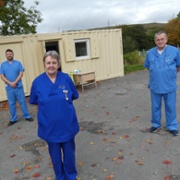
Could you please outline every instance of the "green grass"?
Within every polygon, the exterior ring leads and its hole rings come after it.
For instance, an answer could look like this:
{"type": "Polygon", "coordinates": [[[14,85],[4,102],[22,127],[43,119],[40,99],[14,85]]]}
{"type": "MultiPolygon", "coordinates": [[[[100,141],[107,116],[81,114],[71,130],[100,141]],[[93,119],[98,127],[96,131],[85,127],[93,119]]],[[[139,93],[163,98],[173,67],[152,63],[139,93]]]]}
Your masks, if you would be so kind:
{"type": "Polygon", "coordinates": [[[124,68],[124,73],[126,74],[130,74],[130,73],[138,71],[143,70],[145,69],[143,65],[141,64],[138,64],[134,65],[125,65],[124,68]]]}

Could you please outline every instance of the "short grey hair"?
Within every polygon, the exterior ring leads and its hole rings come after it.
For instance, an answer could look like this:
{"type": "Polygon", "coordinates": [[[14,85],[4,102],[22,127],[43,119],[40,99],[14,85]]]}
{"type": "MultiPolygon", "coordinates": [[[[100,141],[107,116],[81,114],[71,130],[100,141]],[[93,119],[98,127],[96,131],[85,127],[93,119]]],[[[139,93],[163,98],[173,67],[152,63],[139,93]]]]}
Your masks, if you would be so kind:
{"type": "Polygon", "coordinates": [[[51,51],[49,51],[44,54],[43,60],[44,64],[45,62],[46,57],[50,56],[55,59],[57,59],[59,66],[60,64],[60,57],[58,53],[56,52],[58,51],[53,50],[51,51]]]}
{"type": "Polygon", "coordinates": [[[167,33],[164,31],[160,31],[156,33],[155,32],[154,39],[156,39],[157,35],[159,35],[164,34],[167,38],[167,33]]]}

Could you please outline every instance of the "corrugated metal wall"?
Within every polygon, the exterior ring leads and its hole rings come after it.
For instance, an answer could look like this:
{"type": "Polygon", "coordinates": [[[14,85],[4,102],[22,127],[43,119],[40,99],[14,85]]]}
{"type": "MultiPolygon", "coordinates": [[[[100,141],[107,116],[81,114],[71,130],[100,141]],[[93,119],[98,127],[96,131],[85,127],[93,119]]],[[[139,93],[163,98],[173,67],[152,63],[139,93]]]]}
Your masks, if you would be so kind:
{"type": "Polygon", "coordinates": [[[117,29],[119,30],[109,30],[89,31],[78,33],[72,33],[64,34],[62,40],[63,48],[65,51],[65,53],[61,55],[63,70],[66,72],[73,71],[74,69],[78,69],[82,71],[80,72],[96,71],[96,74],[97,80],[102,80],[111,78],[115,77],[119,77],[124,75],[124,71],[123,60],[122,43],[121,30],[117,29]],[[84,38],[89,38],[90,40],[90,44],[91,56],[89,59],[81,60],[75,60],[75,58],[74,51],[71,51],[71,56],[70,54],[69,56],[70,52],[68,52],[68,48],[74,48],[74,40],[77,39],[81,39],[84,38]]]}
{"type": "MultiPolygon", "coordinates": [[[[80,70],[83,72],[95,71],[97,81],[108,79],[116,77],[120,77],[124,76],[123,54],[122,41],[122,34],[121,29],[114,29],[112,30],[103,30],[83,31],[79,31],[60,33],[43,34],[27,35],[4,37],[0,37],[0,64],[5,60],[5,50],[9,48],[14,51],[14,59],[20,60],[25,68],[25,72],[23,78],[23,82],[26,95],[29,95],[32,81],[35,77],[44,72],[44,68],[42,58],[47,49],[46,48],[47,43],[51,43],[56,42],[57,46],[57,50],[60,54],[61,60],[61,71],[68,73],[76,69],[80,70]],[[83,39],[88,39],[90,46],[90,55],[88,59],[77,60],[75,56],[75,40],[80,40],[83,39]]],[[[4,86],[4,82],[0,79],[0,101],[6,100],[6,94],[4,86]]]]}

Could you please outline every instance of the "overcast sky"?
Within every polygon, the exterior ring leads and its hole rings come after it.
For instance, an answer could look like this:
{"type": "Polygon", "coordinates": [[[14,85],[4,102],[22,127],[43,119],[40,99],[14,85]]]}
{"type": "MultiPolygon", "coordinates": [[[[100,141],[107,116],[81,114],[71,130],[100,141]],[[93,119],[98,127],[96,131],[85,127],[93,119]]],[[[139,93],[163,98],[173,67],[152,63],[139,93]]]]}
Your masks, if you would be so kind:
{"type": "MultiPolygon", "coordinates": [[[[160,23],[167,23],[170,19],[175,18],[180,11],[180,0],[153,0],[149,1],[145,0],[38,0],[40,3],[37,8],[42,14],[43,21],[38,25],[37,32],[40,33],[44,33],[59,32],[69,30],[79,30],[99,27],[120,25],[125,24],[136,24],[157,22],[160,23]]],[[[25,7],[29,7],[33,5],[34,0],[24,0],[25,4],[25,7]]]]}

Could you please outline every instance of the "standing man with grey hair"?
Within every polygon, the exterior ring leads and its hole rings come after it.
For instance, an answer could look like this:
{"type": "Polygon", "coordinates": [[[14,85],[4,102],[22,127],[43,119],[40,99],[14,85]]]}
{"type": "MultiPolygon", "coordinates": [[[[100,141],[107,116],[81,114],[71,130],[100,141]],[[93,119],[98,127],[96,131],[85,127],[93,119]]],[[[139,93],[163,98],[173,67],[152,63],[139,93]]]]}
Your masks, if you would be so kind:
{"type": "Polygon", "coordinates": [[[22,112],[24,118],[28,121],[33,121],[32,117],[30,116],[27,108],[25,96],[22,82],[22,78],[24,70],[24,69],[20,61],[14,60],[14,54],[12,50],[11,49],[7,49],[5,53],[7,60],[1,64],[0,73],[1,78],[5,83],[6,90],[8,102],[9,107],[11,116],[9,121],[8,126],[10,126],[16,123],[18,119],[16,109],[16,100],[19,102],[22,112]]]}
{"type": "Polygon", "coordinates": [[[160,130],[161,124],[161,118],[162,98],[164,101],[165,109],[166,123],[166,127],[170,133],[174,136],[178,136],[178,123],[176,117],[176,93],[177,87],[176,82],[177,78],[177,74],[180,69],[180,52],[177,48],[167,44],[168,38],[166,33],[162,31],[159,32],[154,35],[154,41],[156,46],[148,51],[144,64],[144,67],[149,70],[149,87],[151,94],[151,96],[152,120],[151,118],[152,127],[150,128],[150,132],[156,132],[160,130]]]}

